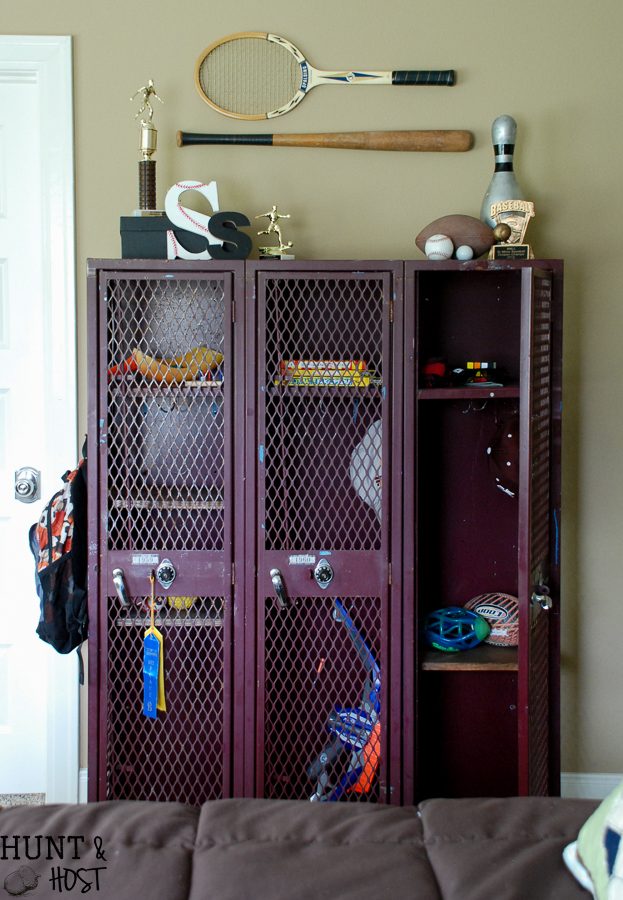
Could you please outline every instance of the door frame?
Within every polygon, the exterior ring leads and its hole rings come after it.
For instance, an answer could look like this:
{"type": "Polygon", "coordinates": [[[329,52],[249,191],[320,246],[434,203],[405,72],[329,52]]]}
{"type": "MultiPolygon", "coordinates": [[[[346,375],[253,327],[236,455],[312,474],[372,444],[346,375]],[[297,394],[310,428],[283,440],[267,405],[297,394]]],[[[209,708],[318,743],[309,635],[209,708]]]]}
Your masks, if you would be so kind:
{"type": "MultiPolygon", "coordinates": [[[[77,462],[77,409],[75,277],[72,37],[66,36],[0,35],[0,81],[35,81],[39,91],[40,114],[35,124],[41,148],[41,180],[43,199],[42,245],[41,250],[44,276],[45,344],[44,359],[40,361],[44,374],[40,388],[45,394],[46,473],[42,473],[48,488],[60,481],[60,475],[77,462]]],[[[76,802],[78,798],[79,764],[79,699],[77,657],[74,652],[65,657],[50,651],[48,663],[47,732],[47,770],[46,803],[76,802]]]]}

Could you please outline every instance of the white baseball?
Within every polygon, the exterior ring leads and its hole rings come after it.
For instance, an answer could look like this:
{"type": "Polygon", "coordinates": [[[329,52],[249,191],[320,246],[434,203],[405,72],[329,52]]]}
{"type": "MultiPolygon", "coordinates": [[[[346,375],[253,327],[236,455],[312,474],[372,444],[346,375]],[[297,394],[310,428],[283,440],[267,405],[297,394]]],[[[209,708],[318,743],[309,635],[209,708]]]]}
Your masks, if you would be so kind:
{"type": "Polygon", "coordinates": [[[472,248],[467,245],[462,245],[457,248],[456,253],[456,258],[459,260],[468,260],[473,258],[474,252],[472,248]]]}
{"type": "Polygon", "coordinates": [[[426,241],[425,248],[425,254],[429,260],[447,260],[452,257],[454,250],[454,246],[452,241],[447,235],[438,234],[432,236],[426,241]]]}

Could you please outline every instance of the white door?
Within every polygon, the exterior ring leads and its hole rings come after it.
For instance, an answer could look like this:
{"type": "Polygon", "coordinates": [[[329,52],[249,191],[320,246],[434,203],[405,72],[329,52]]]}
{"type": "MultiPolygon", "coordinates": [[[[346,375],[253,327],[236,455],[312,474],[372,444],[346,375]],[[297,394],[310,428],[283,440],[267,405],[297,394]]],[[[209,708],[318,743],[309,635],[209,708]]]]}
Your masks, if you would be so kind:
{"type": "Polygon", "coordinates": [[[77,655],[60,656],[34,633],[40,612],[34,581],[34,561],[28,546],[28,528],[39,517],[44,503],[61,486],[61,473],[77,464],[73,224],[73,179],[71,45],[69,37],[0,37],[0,564],[2,575],[0,590],[0,794],[45,794],[47,802],[76,801],[78,780],[77,655]],[[27,505],[17,500],[14,493],[15,471],[26,465],[41,471],[41,499],[27,505]]]}

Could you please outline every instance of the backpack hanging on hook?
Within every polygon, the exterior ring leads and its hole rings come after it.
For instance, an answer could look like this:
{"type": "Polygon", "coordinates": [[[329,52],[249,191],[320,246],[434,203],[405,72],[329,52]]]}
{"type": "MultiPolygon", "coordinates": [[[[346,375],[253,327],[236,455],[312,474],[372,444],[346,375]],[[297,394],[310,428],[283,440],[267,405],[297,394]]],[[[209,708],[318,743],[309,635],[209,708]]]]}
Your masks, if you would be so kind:
{"type": "Polygon", "coordinates": [[[35,578],[40,604],[40,619],[36,631],[40,638],[51,645],[59,653],[66,654],[77,648],[79,660],[79,682],[84,685],[84,668],[80,648],[88,633],[87,596],[87,467],[85,442],[82,452],[83,458],[73,471],[67,471],[62,477],[64,485],[45,506],[38,522],[30,528],[29,543],[36,563],[35,578]]]}

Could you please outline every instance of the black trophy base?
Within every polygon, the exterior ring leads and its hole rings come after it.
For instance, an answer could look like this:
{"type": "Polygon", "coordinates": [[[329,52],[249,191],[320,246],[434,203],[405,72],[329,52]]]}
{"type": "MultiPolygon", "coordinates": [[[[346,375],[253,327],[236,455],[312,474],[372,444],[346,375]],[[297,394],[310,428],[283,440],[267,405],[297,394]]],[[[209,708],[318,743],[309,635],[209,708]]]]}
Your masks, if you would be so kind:
{"type": "Polygon", "coordinates": [[[167,231],[172,231],[178,243],[191,253],[200,253],[207,249],[208,243],[206,238],[181,229],[176,229],[168,218],[162,215],[128,216],[120,218],[121,248],[122,259],[167,259],[167,231]]]}

